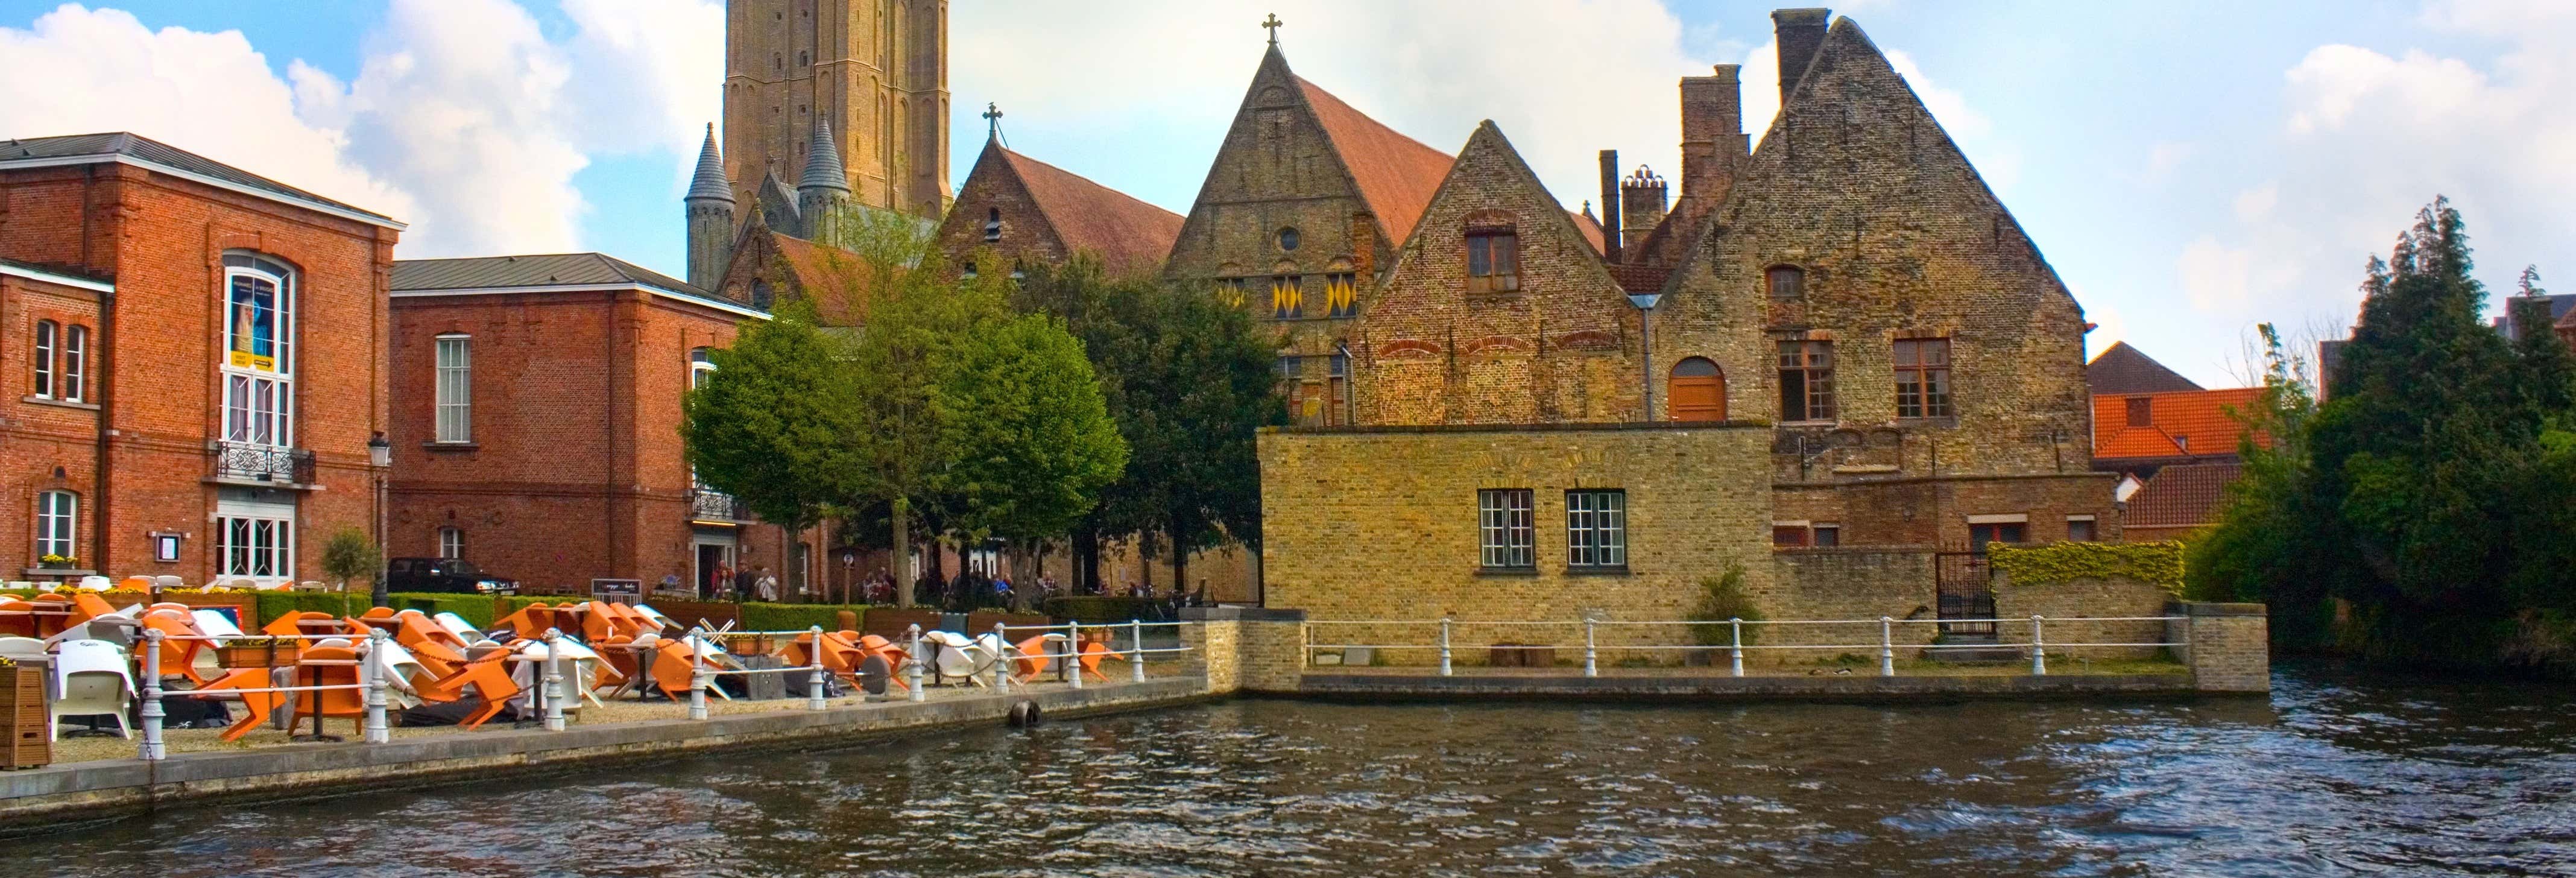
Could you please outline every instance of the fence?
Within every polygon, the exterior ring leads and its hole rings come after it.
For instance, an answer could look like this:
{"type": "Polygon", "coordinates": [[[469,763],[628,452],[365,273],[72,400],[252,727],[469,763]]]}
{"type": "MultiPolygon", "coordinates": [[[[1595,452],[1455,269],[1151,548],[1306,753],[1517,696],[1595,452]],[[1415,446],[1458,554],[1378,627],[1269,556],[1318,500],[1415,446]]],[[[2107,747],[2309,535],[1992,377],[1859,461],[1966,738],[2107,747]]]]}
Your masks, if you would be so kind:
{"type": "Polygon", "coordinates": [[[1996,641],[1954,645],[1931,644],[1942,626],[1957,621],[1934,618],[1817,620],[1631,621],[1588,619],[1553,621],[1371,620],[1311,620],[1304,623],[1300,664],[1312,668],[1320,655],[1333,654],[1346,661],[1360,651],[1396,653],[1416,660],[1389,662],[1412,665],[1425,656],[1435,659],[1441,676],[1454,675],[1459,650],[1487,649],[1493,658],[1515,654],[1525,662],[1544,656],[1552,666],[1555,651],[1579,649],[1583,676],[1598,676],[1604,655],[1668,656],[1673,654],[1726,655],[1732,676],[1744,676],[1746,655],[1859,654],[1876,656],[1881,676],[1896,676],[1896,649],[2011,651],[2025,652],[2033,675],[2045,675],[2051,649],[2063,657],[2105,658],[2142,657],[2164,650],[2188,652],[2190,627],[2185,616],[2083,617],[1996,619],[1996,641]],[[2052,626],[2062,634],[2058,642],[2046,639],[2052,626]],[[1497,632],[1481,637],[1461,637],[1462,632],[1497,632]],[[2062,637],[2070,629],[2095,636],[2062,637]],[[1541,644],[1530,639],[1551,636],[1560,637],[1541,644]]]}

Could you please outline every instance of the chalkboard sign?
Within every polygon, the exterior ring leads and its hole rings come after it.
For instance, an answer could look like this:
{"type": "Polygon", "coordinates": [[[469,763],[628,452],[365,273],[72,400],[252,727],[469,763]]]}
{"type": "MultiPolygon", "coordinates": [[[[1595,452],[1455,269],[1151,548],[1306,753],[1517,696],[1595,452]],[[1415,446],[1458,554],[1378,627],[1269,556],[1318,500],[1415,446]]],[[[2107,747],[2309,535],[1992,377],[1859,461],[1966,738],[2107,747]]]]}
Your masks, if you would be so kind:
{"type": "Polygon", "coordinates": [[[624,604],[631,604],[639,602],[642,594],[642,581],[637,579],[620,579],[596,578],[591,580],[591,594],[594,599],[603,599],[624,604]]]}

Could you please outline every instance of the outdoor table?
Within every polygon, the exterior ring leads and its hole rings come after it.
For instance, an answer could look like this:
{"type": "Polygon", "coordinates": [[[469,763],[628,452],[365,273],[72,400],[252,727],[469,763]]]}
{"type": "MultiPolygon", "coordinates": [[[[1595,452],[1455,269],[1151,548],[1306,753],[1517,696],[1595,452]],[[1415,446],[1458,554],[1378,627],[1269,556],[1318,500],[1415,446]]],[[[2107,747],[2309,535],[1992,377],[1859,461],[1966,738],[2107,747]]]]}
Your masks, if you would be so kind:
{"type": "Polygon", "coordinates": [[[43,638],[57,634],[69,626],[65,622],[71,614],[67,604],[65,609],[56,610],[36,609],[28,612],[35,618],[36,637],[43,638]]]}
{"type": "MultiPolygon", "coordinates": [[[[505,658],[505,662],[521,664],[535,663],[531,676],[529,689],[532,718],[523,717],[513,720],[513,728],[525,728],[532,724],[543,724],[547,700],[544,662],[555,653],[553,648],[549,648],[546,655],[540,656],[513,654],[505,658]]],[[[577,696],[572,702],[577,706],[580,700],[577,696]]],[[[577,678],[577,667],[571,675],[577,678]]]]}
{"type": "Polygon", "coordinates": [[[639,700],[648,700],[651,693],[651,661],[653,653],[648,645],[640,645],[629,642],[597,646],[593,650],[618,650],[632,654],[636,671],[628,676],[619,686],[608,694],[607,699],[614,699],[632,690],[637,694],[639,700]]]}
{"type": "MultiPolygon", "coordinates": [[[[293,715],[295,703],[282,701],[282,705],[288,706],[290,740],[298,742],[343,742],[345,737],[325,734],[323,727],[323,713],[319,691],[306,691],[291,694],[312,699],[314,703],[314,730],[312,734],[304,736],[293,735],[293,715]]],[[[302,686],[321,686],[319,670],[322,666],[358,666],[362,659],[314,659],[297,661],[297,675],[305,678],[302,686]]]]}

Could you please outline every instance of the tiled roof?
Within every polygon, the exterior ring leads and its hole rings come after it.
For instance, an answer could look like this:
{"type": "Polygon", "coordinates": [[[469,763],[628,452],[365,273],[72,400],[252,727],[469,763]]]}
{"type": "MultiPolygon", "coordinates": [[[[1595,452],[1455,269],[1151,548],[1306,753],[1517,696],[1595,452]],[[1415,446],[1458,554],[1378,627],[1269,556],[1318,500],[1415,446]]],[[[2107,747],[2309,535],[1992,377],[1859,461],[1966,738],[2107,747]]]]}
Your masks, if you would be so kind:
{"type": "Polygon", "coordinates": [[[2094,458],[2164,458],[2236,454],[2243,427],[2228,411],[2250,409],[2260,394],[2259,387],[2144,394],[2098,394],[2093,397],[2095,436],[2094,458]],[[2128,426],[2128,401],[2142,397],[2149,399],[2149,425],[2128,426]]]}
{"type": "Polygon", "coordinates": [[[386,224],[398,225],[391,218],[265,178],[127,131],[103,133],[0,140],[0,164],[27,160],[122,156],[258,191],[290,201],[356,214],[386,224]]]}
{"type": "Polygon", "coordinates": [[[588,287],[633,284],[655,288],[679,297],[739,308],[745,306],[679,280],[605,254],[596,252],[433,259],[397,260],[393,267],[391,290],[395,292],[427,292],[526,287],[588,287]]]}
{"type": "Polygon", "coordinates": [[[1301,76],[1297,80],[1318,121],[1352,175],[1363,199],[1385,229],[1391,243],[1404,242],[1449,171],[1453,157],[1383,125],[1301,76]]]}
{"type": "Polygon", "coordinates": [[[863,323],[866,315],[869,277],[858,254],[836,247],[818,244],[776,232],[768,232],[780,254],[796,277],[807,299],[814,304],[820,324],[835,326],[856,326],[863,323]]]}
{"type": "Polygon", "coordinates": [[[2200,386],[2123,342],[2115,342],[2087,364],[2086,376],[2091,393],[2096,395],[2153,393],[2202,390],[2200,386]]]}
{"type": "Polygon", "coordinates": [[[1569,211],[1577,228],[1596,256],[1603,253],[1605,244],[1604,230],[1588,212],[1569,211]]]}
{"type": "Polygon", "coordinates": [[[1042,215],[1068,250],[1089,250],[1099,254],[1112,272],[1150,271],[1159,268],[1172,249],[1184,222],[1183,217],[1052,165],[1003,148],[1000,153],[1020,179],[1042,215]]]}
{"type": "Polygon", "coordinates": [[[18,273],[37,275],[44,279],[63,278],[100,284],[113,284],[113,278],[95,275],[86,271],[65,267],[53,266],[10,259],[0,258],[0,268],[16,269],[18,273]]]}
{"type": "Polygon", "coordinates": [[[2242,464],[2232,461],[2170,465],[2162,468],[2131,497],[2124,511],[2123,525],[2134,528],[2185,527],[2211,524],[2226,487],[2241,475],[2242,464]]]}

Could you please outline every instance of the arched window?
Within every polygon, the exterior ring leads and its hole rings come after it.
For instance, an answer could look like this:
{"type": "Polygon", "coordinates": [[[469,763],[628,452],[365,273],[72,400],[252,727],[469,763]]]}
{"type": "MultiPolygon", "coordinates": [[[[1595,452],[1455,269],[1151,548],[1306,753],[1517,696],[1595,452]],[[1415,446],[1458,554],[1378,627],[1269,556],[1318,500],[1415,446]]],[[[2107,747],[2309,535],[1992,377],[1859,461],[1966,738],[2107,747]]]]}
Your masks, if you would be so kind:
{"type": "Polygon", "coordinates": [[[58,343],[58,325],[51,320],[41,320],[36,323],[33,353],[34,365],[34,397],[45,399],[53,398],[56,390],[55,356],[58,343]]]}
{"type": "Polygon", "coordinates": [[[61,399],[77,402],[85,401],[86,385],[86,357],[89,331],[86,326],[74,324],[66,330],[61,361],[61,399]]]}
{"type": "Polygon", "coordinates": [[[223,426],[225,441],[274,446],[292,446],[294,356],[295,274],[288,266],[254,254],[234,252],[225,254],[222,296],[224,314],[222,371],[225,379],[223,426]]]}
{"type": "Polygon", "coordinates": [[[1721,369],[1711,360],[1701,357],[1688,357],[1676,363],[1671,370],[1667,395],[1668,419],[1674,421],[1722,421],[1726,419],[1726,383],[1721,369]]]}
{"type": "Polygon", "coordinates": [[[997,207],[988,209],[987,220],[983,227],[983,239],[987,242],[1000,242],[1002,231],[1002,223],[1000,213],[997,207]]]}
{"type": "Polygon", "coordinates": [[[1765,274],[1769,297],[1783,299],[1793,299],[1803,297],[1803,270],[1795,266],[1783,265],[1776,265],[1767,269],[1765,274]]]}
{"type": "Polygon", "coordinates": [[[77,558],[76,543],[78,497],[69,491],[50,490],[38,492],[36,547],[40,562],[45,555],[63,558],[77,558]]]}
{"type": "Polygon", "coordinates": [[[1271,307],[1273,319],[1298,319],[1303,317],[1303,300],[1302,277],[1293,263],[1283,261],[1275,266],[1271,281],[1271,307]]]}

